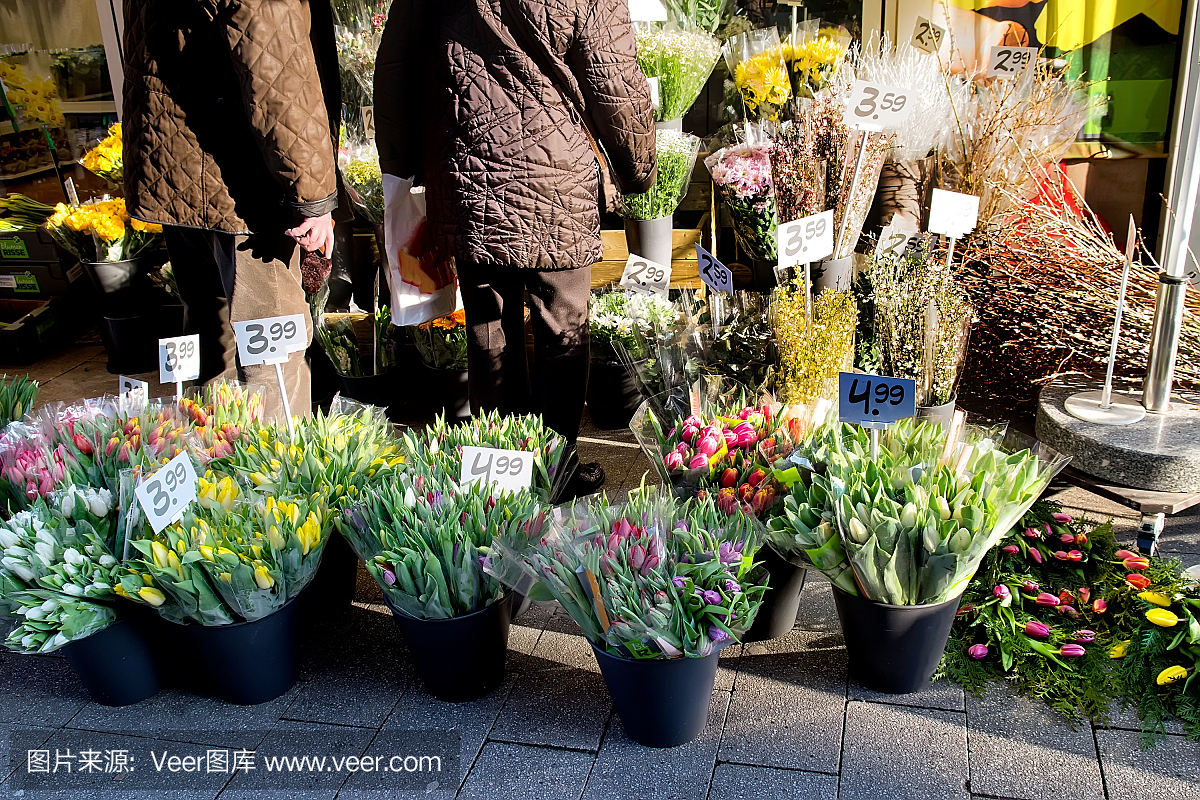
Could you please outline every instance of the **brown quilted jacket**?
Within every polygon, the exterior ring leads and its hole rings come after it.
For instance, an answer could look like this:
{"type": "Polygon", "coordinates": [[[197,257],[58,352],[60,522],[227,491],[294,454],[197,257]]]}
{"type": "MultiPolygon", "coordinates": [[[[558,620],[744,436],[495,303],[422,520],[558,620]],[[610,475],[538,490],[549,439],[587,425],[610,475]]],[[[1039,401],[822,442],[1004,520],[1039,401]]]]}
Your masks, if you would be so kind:
{"type": "Polygon", "coordinates": [[[636,44],[625,0],[394,0],[376,61],[374,106],[377,142],[383,171],[403,178],[414,177],[426,186],[430,232],[460,261],[547,270],[589,266],[600,259],[597,161],[582,124],[534,60],[559,77],[560,88],[591,121],[591,128],[608,154],[618,184],[630,191],[646,191],[655,177],[655,136],[649,88],[636,63],[636,44]],[[510,7],[522,15],[523,21],[510,18],[510,7]]]}
{"type": "Polygon", "coordinates": [[[294,226],[303,217],[324,215],[337,206],[335,144],[340,106],[336,63],[320,63],[333,55],[331,15],[328,0],[125,0],[125,71],[123,116],[125,192],[130,215],[149,221],[238,233],[279,231],[294,226]]]}

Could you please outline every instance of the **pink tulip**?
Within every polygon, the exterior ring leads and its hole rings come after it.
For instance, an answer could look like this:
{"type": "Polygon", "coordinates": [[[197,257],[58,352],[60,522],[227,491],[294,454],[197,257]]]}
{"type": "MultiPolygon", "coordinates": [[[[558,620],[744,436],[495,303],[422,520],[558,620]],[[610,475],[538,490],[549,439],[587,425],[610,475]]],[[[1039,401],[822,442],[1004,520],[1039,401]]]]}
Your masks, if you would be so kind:
{"type": "Polygon", "coordinates": [[[1014,556],[1019,554],[1020,550],[1019,546],[1015,545],[1008,545],[1003,548],[1003,552],[1010,556],[1014,556]]]}
{"type": "Polygon", "coordinates": [[[703,454],[696,454],[688,463],[688,469],[696,469],[709,466],[709,461],[707,456],[703,454]]]}
{"type": "Polygon", "coordinates": [[[968,648],[967,652],[970,657],[977,660],[985,659],[988,654],[988,648],[986,645],[977,643],[968,648]]]}
{"type": "Polygon", "coordinates": [[[688,444],[692,444],[699,434],[699,428],[694,426],[685,425],[682,430],[682,441],[688,444]]]}
{"type": "Polygon", "coordinates": [[[1041,592],[1035,599],[1035,603],[1040,606],[1052,607],[1060,605],[1060,599],[1052,594],[1045,592],[1041,592]]]}
{"type": "Polygon", "coordinates": [[[640,545],[633,545],[629,551],[629,561],[634,570],[641,570],[646,560],[646,556],[645,549],[640,545]]]}
{"type": "Polygon", "coordinates": [[[1102,598],[1098,598],[1093,601],[1092,608],[1095,614],[1104,614],[1107,610],[1107,602],[1102,598]]]}
{"type": "Polygon", "coordinates": [[[993,596],[1001,600],[1002,601],[1011,599],[1011,593],[1009,587],[1003,584],[999,584],[993,587],[993,596]]]}
{"type": "Polygon", "coordinates": [[[1076,631],[1072,640],[1072,641],[1079,644],[1089,643],[1095,641],[1096,636],[1095,632],[1087,629],[1076,631]]]}
{"type": "Polygon", "coordinates": [[[1031,620],[1025,624],[1024,632],[1028,636],[1039,639],[1045,639],[1049,637],[1050,631],[1049,627],[1043,623],[1035,620],[1031,620]]]}
{"type": "Polygon", "coordinates": [[[1034,593],[1039,591],[1039,585],[1035,582],[1031,580],[1026,580],[1022,587],[1023,591],[1030,593],[1034,593]]]}
{"type": "Polygon", "coordinates": [[[1081,587],[1077,593],[1081,606],[1085,606],[1089,603],[1091,596],[1091,590],[1086,587],[1081,587]]]}
{"type": "Polygon", "coordinates": [[[1032,560],[1039,565],[1043,563],[1043,558],[1040,552],[1036,547],[1031,547],[1028,554],[1031,560],[1032,560]]]}
{"type": "Polygon", "coordinates": [[[1071,658],[1080,657],[1086,654],[1086,650],[1078,644],[1069,643],[1067,644],[1063,644],[1060,649],[1060,655],[1071,658]]]}
{"type": "Polygon", "coordinates": [[[1061,524],[1067,524],[1073,522],[1073,517],[1067,514],[1063,513],[1055,513],[1051,515],[1055,521],[1061,524]]]}
{"type": "Polygon", "coordinates": [[[1041,534],[1039,530],[1031,527],[1025,529],[1024,534],[1027,538],[1040,538],[1041,534]]]}
{"type": "Polygon", "coordinates": [[[1075,536],[1071,534],[1061,534],[1059,538],[1061,543],[1065,545],[1069,545],[1074,544],[1075,540],[1075,536]]]}
{"type": "Polygon", "coordinates": [[[663,459],[665,467],[669,470],[677,470],[682,468],[684,461],[683,456],[679,453],[675,451],[671,451],[663,459]]]}
{"type": "Polygon", "coordinates": [[[736,447],[738,443],[738,435],[731,429],[726,428],[721,432],[727,447],[732,448],[736,447]]]}

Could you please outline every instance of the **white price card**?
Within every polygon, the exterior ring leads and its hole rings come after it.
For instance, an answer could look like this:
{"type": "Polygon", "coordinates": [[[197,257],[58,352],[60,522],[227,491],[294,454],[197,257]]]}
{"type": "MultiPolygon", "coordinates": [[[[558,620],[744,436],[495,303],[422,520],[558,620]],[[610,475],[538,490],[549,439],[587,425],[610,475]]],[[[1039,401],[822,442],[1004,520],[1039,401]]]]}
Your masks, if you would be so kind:
{"type": "Polygon", "coordinates": [[[459,483],[462,487],[480,481],[494,485],[500,490],[520,491],[529,489],[532,481],[534,454],[529,452],[498,449],[473,446],[463,446],[459,483]]]}
{"type": "Polygon", "coordinates": [[[953,238],[961,238],[974,229],[977,222],[979,203],[979,197],[934,188],[932,195],[928,228],[930,232],[944,235],[953,238]]]}
{"type": "Polygon", "coordinates": [[[239,359],[243,367],[255,365],[286,362],[290,353],[307,349],[307,332],[303,315],[297,314],[237,322],[233,322],[237,343],[239,359]]]}
{"type": "Polygon", "coordinates": [[[657,112],[661,106],[660,85],[658,76],[646,78],[649,86],[652,108],[657,112]]]}
{"type": "Polygon", "coordinates": [[[668,293],[671,271],[670,266],[651,261],[635,254],[628,256],[626,267],[619,282],[622,286],[647,294],[654,293],[665,297],[668,293]]]}
{"type": "Polygon", "coordinates": [[[191,335],[159,339],[159,382],[165,384],[176,383],[198,379],[200,372],[199,344],[199,335],[191,335]]]}
{"type": "Polygon", "coordinates": [[[987,78],[999,78],[1010,79],[1022,76],[1034,65],[1039,49],[1035,47],[1017,47],[995,46],[991,48],[987,78]]]}
{"type": "Polygon", "coordinates": [[[778,267],[785,268],[815,262],[834,254],[833,210],[828,210],[820,213],[782,224],[777,227],[777,239],[778,267]]]}
{"type": "Polygon", "coordinates": [[[118,384],[118,394],[122,396],[128,395],[132,404],[137,405],[143,405],[149,400],[149,385],[147,382],[126,376],[120,374],[118,384]]]}
{"type": "Polygon", "coordinates": [[[189,454],[185,451],[178,454],[136,488],[135,495],[153,529],[157,533],[182,516],[187,507],[197,498],[197,475],[189,454]]]}
{"type": "Polygon", "coordinates": [[[913,110],[913,103],[908,90],[862,80],[857,80],[854,85],[848,102],[844,120],[847,126],[860,129],[877,130],[896,125],[904,120],[913,110]]]}
{"type": "Polygon", "coordinates": [[[637,22],[646,21],[668,21],[668,13],[664,3],[660,0],[630,0],[628,4],[631,21],[637,22]]]}
{"type": "Polygon", "coordinates": [[[706,285],[715,291],[733,293],[732,281],[733,277],[731,270],[722,263],[701,245],[697,244],[696,249],[699,273],[702,280],[706,285]]]}
{"type": "Polygon", "coordinates": [[[912,46],[926,53],[932,54],[939,51],[947,30],[918,15],[910,42],[912,46]]]}
{"type": "Polygon", "coordinates": [[[917,226],[911,219],[900,215],[895,215],[889,223],[881,230],[874,252],[876,258],[887,256],[898,258],[903,254],[910,240],[919,233],[917,226]]]}

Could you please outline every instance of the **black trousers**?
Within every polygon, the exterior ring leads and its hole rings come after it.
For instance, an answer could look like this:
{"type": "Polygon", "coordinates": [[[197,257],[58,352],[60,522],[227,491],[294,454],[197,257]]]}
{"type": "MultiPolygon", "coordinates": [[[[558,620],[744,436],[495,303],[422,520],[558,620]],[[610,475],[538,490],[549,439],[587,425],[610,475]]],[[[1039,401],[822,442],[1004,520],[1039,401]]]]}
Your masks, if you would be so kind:
{"type": "Polygon", "coordinates": [[[540,413],[548,426],[574,443],[579,431],[588,376],[590,341],[588,315],[591,275],[591,267],[563,270],[540,270],[472,264],[458,264],[458,278],[466,316],[470,398],[473,411],[498,410],[504,414],[540,413]],[[534,343],[534,362],[531,369],[526,354],[524,309],[526,300],[530,311],[534,343]]]}

